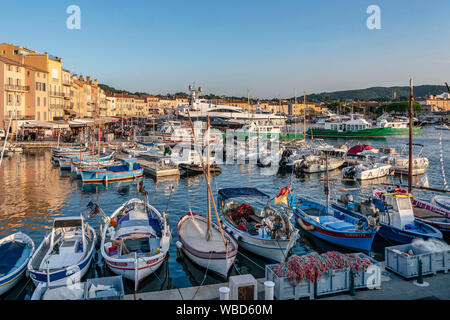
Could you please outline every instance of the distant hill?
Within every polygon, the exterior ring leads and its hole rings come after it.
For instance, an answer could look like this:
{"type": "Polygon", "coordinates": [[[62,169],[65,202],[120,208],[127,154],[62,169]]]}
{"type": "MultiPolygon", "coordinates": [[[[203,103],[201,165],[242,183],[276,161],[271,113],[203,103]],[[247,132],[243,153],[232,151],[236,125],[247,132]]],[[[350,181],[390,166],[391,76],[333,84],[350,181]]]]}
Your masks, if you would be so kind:
{"type": "MultiPolygon", "coordinates": [[[[330,100],[337,100],[341,99],[352,100],[371,100],[388,101],[392,99],[394,90],[398,99],[404,97],[404,98],[409,97],[409,86],[395,86],[393,87],[374,87],[363,89],[350,90],[331,92],[325,92],[317,94],[312,94],[307,96],[309,100],[321,101],[330,100]]],[[[420,97],[424,97],[431,94],[435,95],[447,92],[447,88],[445,86],[435,85],[421,85],[414,87],[414,95],[416,98],[420,97]]]]}

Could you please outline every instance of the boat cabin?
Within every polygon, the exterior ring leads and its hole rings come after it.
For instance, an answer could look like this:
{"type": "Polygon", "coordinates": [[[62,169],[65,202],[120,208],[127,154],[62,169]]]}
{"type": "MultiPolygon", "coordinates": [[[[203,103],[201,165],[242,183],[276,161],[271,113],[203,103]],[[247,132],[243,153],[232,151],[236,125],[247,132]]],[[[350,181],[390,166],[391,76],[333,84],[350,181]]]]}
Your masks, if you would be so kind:
{"type": "Polygon", "coordinates": [[[405,226],[414,224],[414,214],[411,202],[411,195],[408,194],[386,193],[381,195],[381,199],[375,197],[373,200],[375,207],[385,214],[384,217],[381,217],[382,222],[403,230],[405,226]]]}

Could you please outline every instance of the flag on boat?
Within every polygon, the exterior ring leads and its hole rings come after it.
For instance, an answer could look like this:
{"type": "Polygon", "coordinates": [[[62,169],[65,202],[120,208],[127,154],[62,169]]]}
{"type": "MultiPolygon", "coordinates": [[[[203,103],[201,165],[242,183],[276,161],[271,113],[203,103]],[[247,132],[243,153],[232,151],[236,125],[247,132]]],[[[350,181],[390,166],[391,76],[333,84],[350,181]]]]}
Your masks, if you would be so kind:
{"type": "Polygon", "coordinates": [[[275,204],[285,204],[287,207],[288,205],[288,200],[289,186],[286,186],[279,192],[274,200],[275,204]]]}
{"type": "Polygon", "coordinates": [[[386,193],[386,190],[385,190],[381,188],[377,188],[373,189],[373,197],[379,199],[381,198],[381,194],[386,193]]]}

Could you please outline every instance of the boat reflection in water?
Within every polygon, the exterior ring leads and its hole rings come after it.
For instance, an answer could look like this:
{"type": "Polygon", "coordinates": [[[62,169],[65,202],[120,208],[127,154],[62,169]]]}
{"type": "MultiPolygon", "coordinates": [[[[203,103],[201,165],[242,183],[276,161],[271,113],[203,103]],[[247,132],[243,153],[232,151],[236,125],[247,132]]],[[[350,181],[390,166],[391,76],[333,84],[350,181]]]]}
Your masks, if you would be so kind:
{"type": "Polygon", "coordinates": [[[128,193],[130,192],[133,186],[139,183],[145,179],[142,178],[133,179],[108,183],[83,183],[79,182],[81,189],[83,193],[95,193],[99,192],[112,190],[116,190],[121,193],[123,192],[128,193]]]}

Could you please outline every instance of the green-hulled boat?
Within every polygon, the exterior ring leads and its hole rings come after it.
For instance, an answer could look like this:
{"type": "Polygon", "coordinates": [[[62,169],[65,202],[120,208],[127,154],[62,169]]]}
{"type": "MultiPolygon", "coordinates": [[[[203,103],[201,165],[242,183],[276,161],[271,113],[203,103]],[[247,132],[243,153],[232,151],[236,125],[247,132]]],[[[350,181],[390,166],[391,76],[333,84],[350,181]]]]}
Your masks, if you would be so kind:
{"type": "MultiPolygon", "coordinates": [[[[409,129],[406,123],[401,122],[397,123],[391,122],[387,122],[377,126],[374,126],[361,115],[359,114],[351,114],[349,120],[342,120],[340,117],[338,121],[327,121],[320,123],[315,127],[308,129],[307,135],[313,137],[326,137],[371,138],[383,138],[392,135],[406,135],[409,133],[409,129]]],[[[416,126],[413,130],[414,135],[423,133],[422,128],[416,126]]]]}

